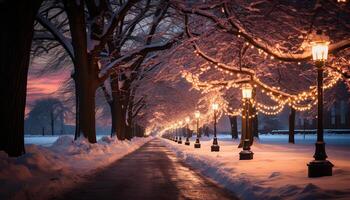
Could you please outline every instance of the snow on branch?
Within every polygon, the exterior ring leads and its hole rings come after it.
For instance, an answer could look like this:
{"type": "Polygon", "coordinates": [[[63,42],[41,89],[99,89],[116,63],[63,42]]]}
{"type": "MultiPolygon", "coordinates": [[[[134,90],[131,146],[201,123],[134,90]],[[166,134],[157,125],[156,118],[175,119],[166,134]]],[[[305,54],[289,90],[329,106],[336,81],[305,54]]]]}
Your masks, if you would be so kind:
{"type": "MultiPolygon", "coordinates": [[[[209,19],[217,25],[220,29],[224,29],[226,32],[243,38],[252,45],[259,49],[276,58],[282,61],[289,62],[297,62],[307,60],[311,58],[311,49],[306,49],[301,53],[291,53],[287,52],[287,53],[282,52],[274,47],[265,42],[261,39],[253,36],[248,31],[244,29],[240,22],[234,15],[230,15],[227,20],[219,18],[211,12],[207,10],[203,10],[198,8],[188,8],[183,5],[178,4],[174,4],[175,7],[181,11],[188,14],[195,14],[209,19]]],[[[345,49],[350,47],[350,38],[345,39],[333,44],[329,45],[329,54],[340,50],[345,49]]],[[[224,10],[228,13],[227,3],[225,3],[224,10]]]]}
{"type": "Polygon", "coordinates": [[[37,21],[51,33],[54,37],[64,48],[67,52],[73,61],[74,59],[74,51],[71,43],[70,40],[63,35],[50,21],[38,14],[36,17],[37,21]]]}
{"type": "Polygon", "coordinates": [[[105,28],[103,36],[100,39],[100,41],[98,45],[96,45],[92,51],[91,50],[92,54],[98,54],[99,51],[104,48],[105,44],[107,43],[109,39],[113,34],[115,29],[118,25],[118,24],[124,17],[131,7],[137,2],[139,2],[136,0],[129,0],[121,6],[118,11],[114,13],[110,22],[107,27],[108,28],[105,28]]]}
{"type": "Polygon", "coordinates": [[[129,53],[109,63],[109,64],[102,68],[102,69],[99,75],[100,79],[102,82],[107,78],[108,78],[110,74],[114,71],[114,67],[121,64],[129,61],[133,59],[137,56],[141,56],[149,52],[162,50],[170,48],[177,40],[178,38],[182,36],[182,34],[179,34],[181,35],[169,41],[164,44],[152,44],[143,46],[142,48],[129,53]]]}

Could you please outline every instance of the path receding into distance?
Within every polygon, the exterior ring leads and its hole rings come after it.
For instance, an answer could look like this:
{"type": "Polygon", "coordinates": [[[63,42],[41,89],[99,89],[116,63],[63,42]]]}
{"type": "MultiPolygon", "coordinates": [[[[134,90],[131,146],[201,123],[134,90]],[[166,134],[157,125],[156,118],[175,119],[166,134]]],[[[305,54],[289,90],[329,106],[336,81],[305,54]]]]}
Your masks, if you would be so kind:
{"type": "Polygon", "coordinates": [[[161,143],[160,139],[153,139],[134,152],[113,163],[109,166],[88,177],[85,182],[78,185],[60,197],[55,199],[84,199],[102,200],[107,199],[134,200],[145,199],[149,200],[174,199],[197,199],[212,200],[217,199],[221,200],[232,199],[238,199],[230,192],[216,185],[216,184],[194,171],[181,161],[176,158],[176,155],[161,143]]]}

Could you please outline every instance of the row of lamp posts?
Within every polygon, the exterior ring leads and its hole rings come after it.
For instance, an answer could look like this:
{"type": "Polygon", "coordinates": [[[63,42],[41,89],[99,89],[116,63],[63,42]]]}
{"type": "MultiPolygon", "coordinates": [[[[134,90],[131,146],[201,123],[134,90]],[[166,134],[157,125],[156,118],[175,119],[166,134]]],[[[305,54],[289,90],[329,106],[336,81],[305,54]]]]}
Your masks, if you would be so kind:
{"type": "MultiPolygon", "coordinates": [[[[243,149],[240,153],[240,159],[242,160],[246,160],[253,159],[253,153],[250,149],[251,141],[250,143],[251,134],[252,134],[249,128],[248,128],[250,121],[249,123],[249,118],[250,100],[252,96],[252,88],[250,84],[245,84],[242,88],[242,92],[245,108],[245,115],[246,120],[244,120],[245,126],[246,126],[244,135],[242,137],[244,138],[243,149]]],[[[217,112],[220,106],[216,103],[212,103],[211,107],[213,111],[214,119],[214,135],[213,142],[211,147],[211,151],[214,152],[218,152],[220,151],[220,147],[218,143],[217,136],[217,112]]],[[[196,122],[196,140],[194,146],[196,148],[200,148],[201,146],[199,139],[199,126],[200,112],[196,110],[195,114],[196,122]]],[[[182,132],[181,130],[179,135],[178,132],[178,126],[182,129],[183,122],[181,121],[176,124],[174,141],[180,144],[182,144],[181,134],[182,132]]],[[[186,138],[185,145],[190,145],[189,138],[189,126],[190,118],[186,116],[185,120],[186,124],[186,138]]]]}
{"type": "MultiPolygon", "coordinates": [[[[327,59],[329,43],[321,33],[318,31],[315,42],[311,42],[312,48],[312,57],[317,69],[317,140],[315,144],[315,150],[314,159],[308,165],[308,176],[311,177],[332,176],[332,172],[333,164],[327,160],[327,156],[325,146],[323,130],[323,68],[327,59]]],[[[242,133],[243,149],[239,154],[240,156],[240,160],[249,160],[253,159],[253,153],[250,148],[252,141],[250,141],[252,137],[252,133],[249,120],[251,119],[250,115],[252,93],[253,87],[249,84],[243,84],[242,86],[243,108],[242,118],[246,118],[242,122],[242,126],[245,126],[244,133],[242,133]]],[[[211,152],[217,152],[220,150],[220,146],[218,145],[216,125],[217,125],[217,112],[220,106],[216,103],[212,103],[212,108],[214,115],[214,134],[213,143],[211,147],[211,152]]],[[[199,121],[200,115],[199,111],[195,111],[195,115],[197,126],[197,134],[196,141],[194,145],[196,149],[201,147],[199,139],[199,121]]],[[[182,143],[181,136],[178,132],[177,128],[175,128],[175,137],[174,141],[180,144],[182,143]]],[[[189,141],[188,124],[190,120],[188,116],[185,120],[187,124],[187,135],[185,144],[190,145],[189,141]]],[[[182,121],[177,124],[182,128],[182,121]]]]}

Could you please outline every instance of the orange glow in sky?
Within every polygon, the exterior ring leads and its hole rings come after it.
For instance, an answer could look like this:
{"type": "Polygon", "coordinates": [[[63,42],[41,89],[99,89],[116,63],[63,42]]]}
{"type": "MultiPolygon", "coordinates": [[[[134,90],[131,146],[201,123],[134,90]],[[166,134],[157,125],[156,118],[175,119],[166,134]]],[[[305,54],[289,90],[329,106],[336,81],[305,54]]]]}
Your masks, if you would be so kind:
{"type": "Polygon", "coordinates": [[[31,107],[36,100],[43,98],[54,97],[58,97],[55,93],[69,76],[68,72],[61,72],[56,74],[44,75],[39,77],[29,74],[28,78],[27,87],[27,91],[26,108],[25,112],[27,115],[30,111],[31,107]]]}

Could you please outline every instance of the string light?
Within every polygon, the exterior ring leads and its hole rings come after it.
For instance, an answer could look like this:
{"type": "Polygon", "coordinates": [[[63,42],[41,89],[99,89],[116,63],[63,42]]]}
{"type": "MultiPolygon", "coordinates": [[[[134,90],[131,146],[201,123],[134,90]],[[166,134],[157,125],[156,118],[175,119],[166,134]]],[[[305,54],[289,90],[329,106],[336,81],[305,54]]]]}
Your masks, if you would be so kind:
{"type": "MultiPolygon", "coordinates": [[[[244,78],[250,78],[254,85],[255,89],[259,87],[262,94],[264,94],[278,104],[274,106],[269,106],[256,101],[254,105],[259,112],[269,115],[275,115],[281,112],[286,104],[299,111],[303,111],[310,110],[313,106],[317,104],[317,99],[314,97],[317,96],[316,86],[310,86],[309,90],[300,92],[296,94],[291,94],[281,91],[279,87],[271,87],[263,83],[256,77],[254,71],[247,69],[240,69],[240,71],[233,67],[231,68],[224,64],[216,61],[205,54],[195,45],[196,50],[194,51],[196,55],[205,58],[209,63],[213,64],[215,69],[228,75],[232,76],[234,70],[238,79],[240,79],[243,72],[244,78]]],[[[236,88],[240,87],[239,81],[200,81],[198,76],[211,69],[210,64],[208,64],[208,67],[201,67],[201,72],[197,75],[183,71],[182,77],[192,84],[193,88],[200,90],[204,93],[225,89],[236,88]]],[[[326,70],[327,78],[325,76],[323,90],[328,89],[333,87],[341,78],[341,73],[329,70],[326,70]]],[[[233,112],[225,110],[226,114],[237,115],[240,113],[240,109],[233,112]]],[[[267,53],[260,49],[257,49],[259,53],[267,57],[267,53]]],[[[270,56],[270,60],[274,59],[274,56],[270,56]]],[[[245,45],[250,46],[247,41],[245,45]]],[[[252,44],[250,48],[255,49],[252,44]]],[[[340,71],[340,66],[336,68],[340,71]]],[[[298,62],[299,66],[302,63],[298,62]]]]}

